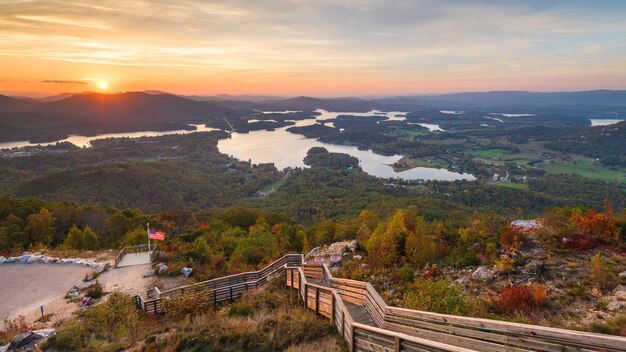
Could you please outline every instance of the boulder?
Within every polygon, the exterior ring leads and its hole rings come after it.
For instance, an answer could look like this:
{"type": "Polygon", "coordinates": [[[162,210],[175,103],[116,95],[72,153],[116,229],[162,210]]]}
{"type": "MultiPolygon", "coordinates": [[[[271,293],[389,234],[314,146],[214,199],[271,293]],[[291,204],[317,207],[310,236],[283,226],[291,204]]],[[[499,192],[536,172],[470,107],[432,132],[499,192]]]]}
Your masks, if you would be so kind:
{"type": "Polygon", "coordinates": [[[610,302],[609,302],[607,306],[607,310],[614,312],[620,311],[626,308],[626,301],[614,300],[610,302]]]}
{"type": "Polygon", "coordinates": [[[165,274],[169,269],[168,266],[162,263],[159,263],[156,268],[157,268],[157,273],[161,275],[161,274],[165,274]]]}
{"type": "Polygon", "coordinates": [[[484,281],[488,281],[494,278],[495,277],[495,273],[490,269],[484,266],[481,266],[476,269],[471,275],[473,279],[484,281]]]}
{"type": "Polygon", "coordinates": [[[545,265],[542,261],[538,260],[531,260],[529,263],[524,266],[524,271],[530,274],[542,274],[545,269],[545,265]]]}
{"type": "Polygon", "coordinates": [[[6,258],[2,256],[0,256],[0,264],[4,263],[6,260],[6,258]]]}
{"type": "MultiPolygon", "coordinates": [[[[626,271],[625,271],[620,273],[619,272],[618,277],[621,279],[625,279],[626,277],[626,271]]],[[[2,257],[0,257],[0,264],[2,261],[2,257]]]]}
{"type": "Polygon", "coordinates": [[[359,247],[358,243],[356,239],[355,239],[349,243],[348,246],[347,246],[350,251],[355,252],[359,247]]]}
{"type": "Polygon", "coordinates": [[[617,299],[622,300],[626,300],[626,286],[624,285],[618,285],[618,287],[614,290],[613,294],[617,299]]]}

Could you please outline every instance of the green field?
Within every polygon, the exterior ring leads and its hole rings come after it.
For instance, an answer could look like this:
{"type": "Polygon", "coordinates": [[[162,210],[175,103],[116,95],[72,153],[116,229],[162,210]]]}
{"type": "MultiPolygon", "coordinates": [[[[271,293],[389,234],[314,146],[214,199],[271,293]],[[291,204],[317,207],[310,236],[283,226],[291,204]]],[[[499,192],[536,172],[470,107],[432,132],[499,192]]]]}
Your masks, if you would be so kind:
{"type": "Polygon", "coordinates": [[[508,154],[509,153],[505,150],[497,148],[492,148],[490,149],[484,149],[476,150],[471,152],[471,155],[487,159],[499,159],[508,154]]]}
{"type": "Polygon", "coordinates": [[[526,183],[512,182],[501,182],[496,184],[497,186],[510,188],[523,190],[528,189],[528,185],[526,183]]]}
{"type": "Polygon", "coordinates": [[[614,170],[595,164],[590,161],[581,161],[571,164],[562,163],[546,164],[543,163],[538,165],[547,172],[553,174],[577,174],[592,179],[596,179],[613,182],[617,181],[626,183],[626,170],[623,169],[619,170],[614,170]]]}

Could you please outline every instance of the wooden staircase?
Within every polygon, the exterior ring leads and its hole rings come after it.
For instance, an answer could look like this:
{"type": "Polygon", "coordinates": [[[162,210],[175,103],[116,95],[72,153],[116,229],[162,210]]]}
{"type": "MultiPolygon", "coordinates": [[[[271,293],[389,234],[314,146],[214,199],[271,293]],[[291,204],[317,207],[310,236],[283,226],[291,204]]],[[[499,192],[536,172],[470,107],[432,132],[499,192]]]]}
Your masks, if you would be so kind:
{"type": "Polygon", "coordinates": [[[267,282],[270,276],[281,275],[290,289],[290,302],[301,305],[328,319],[353,352],[367,351],[398,352],[436,351],[467,352],[485,351],[489,352],[502,351],[519,352],[526,351],[557,352],[626,351],[626,338],[615,336],[538,326],[412,310],[388,306],[370,283],[333,277],[326,265],[304,264],[303,255],[290,254],[283,257],[259,271],[238,274],[206,281],[161,292],[156,288],[149,290],[148,300],[136,295],[135,300],[139,308],[149,313],[160,313],[160,301],[187,292],[206,292],[206,299],[211,299],[214,303],[239,298],[246,290],[258,287],[267,282]]]}

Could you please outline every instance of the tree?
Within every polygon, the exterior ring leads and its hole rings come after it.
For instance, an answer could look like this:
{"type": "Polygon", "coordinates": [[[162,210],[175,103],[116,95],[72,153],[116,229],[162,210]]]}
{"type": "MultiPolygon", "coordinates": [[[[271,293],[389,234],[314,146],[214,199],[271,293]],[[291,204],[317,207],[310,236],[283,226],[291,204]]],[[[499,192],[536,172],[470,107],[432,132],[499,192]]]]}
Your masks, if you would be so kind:
{"type": "Polygon", "coordinates": [[[147,233],[145,229],[140,225],[133,230],[126,233],[122,241],[124,245],[130,246],[134,246],[146,243],[147,241],[147,233]]]}
{"type": "Polygon", "coordinates": [[[200,260],[205,264],[210,264],[213,255],[211,249],[207,243],[203,238],[200,237],[195,239],[194,244],[194,249],[195,253],[200,260]]]}
{"type": "Polygon", "coordinates": [[[26,230],[30,237],[30,244],[38,244],[49,245],[52,241],[54,233],[54,219],[51,213],[46,208],[42,208],[39,212],[28,216],[27,221],[27,226],[26,230]]]}
{"type": "Polygon", "coordinates": [[[77,250],[81,250],[85,248],[84,233],[74,224],[70,229],[66,238],[63,244],[68,248],[77,250]]]}
{"type": "Polygon", "coordinates": [[[98,248],[99,246],[99,242],[98,238],[96,234],[89,226],[85,227],[83,231],[84,235],[83,237],[84,241],[84,248],[88,250],[94,250],[98,248]]]}
{"type": "Polygon", "coordinates": [[[426,222],[423,217],[420,216],[416,218],[414,230],[407,235],[406,246],[406,252],[407,260],[414,265],[420,267],[432,261],[436,256],[437,245],[436,240],[430,235],[430,227],[426,222]]]}

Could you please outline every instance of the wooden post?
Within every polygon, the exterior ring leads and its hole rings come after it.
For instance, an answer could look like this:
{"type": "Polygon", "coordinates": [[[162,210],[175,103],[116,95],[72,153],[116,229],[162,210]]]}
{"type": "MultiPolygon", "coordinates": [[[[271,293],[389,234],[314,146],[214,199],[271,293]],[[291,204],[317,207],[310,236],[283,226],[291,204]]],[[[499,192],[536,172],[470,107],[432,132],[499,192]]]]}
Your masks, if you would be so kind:
{"type": "Polygon", "coordinates": [[[233,300],[233,289],[231,285],[229,288],[230,298],[231,303],[233,300]]]}
{"type": "Polygon", "coordinates": [[[214,293],[213,297],[214,295],[214,304],[215,308],[217,305],[217,301],[216,292],[214,289],[213,293],[214,293]]]}
{"type": "Polygon", "coordinates": [[[395,339],[395,345],[394,352],[400,352],[401,344],[401,342],[400,337],[396,336],[395,339]]]}
{"type": "Polygon", "coordinates": [[[304,303],[305,309],[308,309],[308,290],[307,292],[308,287],[306,283],[304,283],[304,303]]]}
{"type": "Polygon", "coordinates": [[[345,311],[343,310],[341,310],[342,314],[342,330],[341,328],[342,337],[344,340],[345,342],[345,311]]]}
{"type": "Polygon", "coordinates": [[[352,323],[351,325],[351,336],[350,351],[353,352],[355,351],[355,339],[356,341],[355,334],[355,327],[352,323]]]}
{"type": "Polygon", "coordinates": [[[315,305],[315,311],[316,315],[319,314],[319,287],[316,287],[315,305]]]}
{"type": "Polygon", "coordinates": [[[332,291],[331,294],[331,307],[330,320],[331,326],[334,325],[335,309],[335,297],[332,291]]]}

